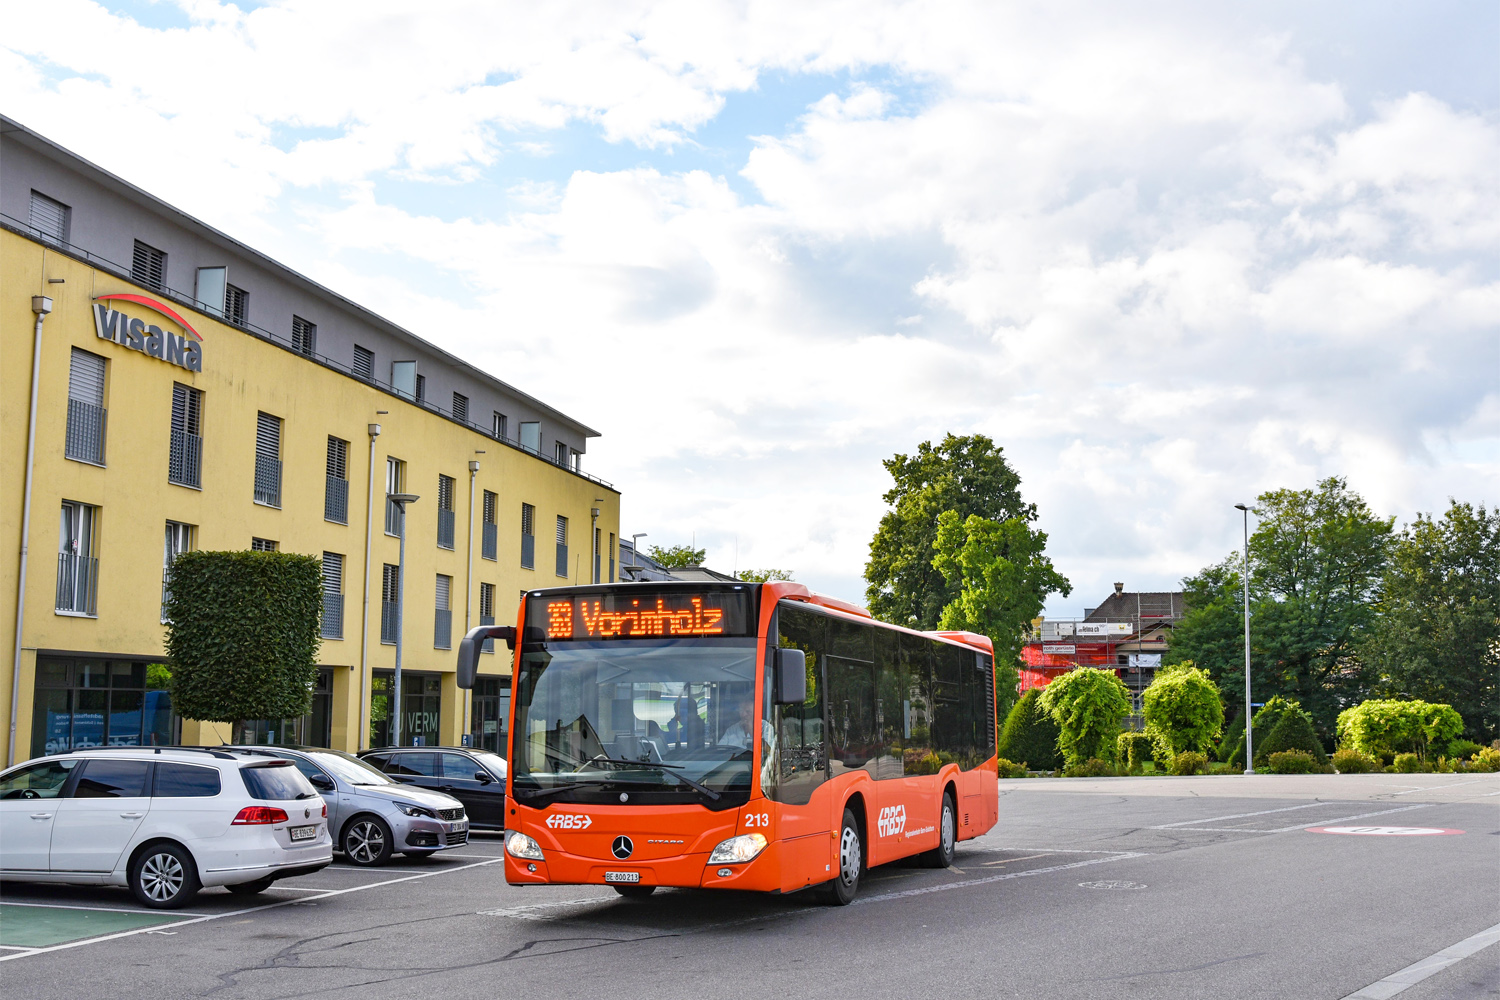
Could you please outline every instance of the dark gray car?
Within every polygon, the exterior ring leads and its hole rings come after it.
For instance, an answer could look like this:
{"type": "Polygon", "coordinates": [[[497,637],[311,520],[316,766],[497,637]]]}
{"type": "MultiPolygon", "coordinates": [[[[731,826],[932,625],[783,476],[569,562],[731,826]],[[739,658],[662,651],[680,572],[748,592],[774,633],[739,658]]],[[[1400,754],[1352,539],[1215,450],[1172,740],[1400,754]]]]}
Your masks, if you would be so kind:
{"type": "Polygon", "coordinates": [[[468,747],[387,747],[363,751],[358,756],[401,783],[439,791],[454,796],[464,804],[473,828],[477,830],[504,830],[505,824],[507,762],[495,753],[468,747]]]}

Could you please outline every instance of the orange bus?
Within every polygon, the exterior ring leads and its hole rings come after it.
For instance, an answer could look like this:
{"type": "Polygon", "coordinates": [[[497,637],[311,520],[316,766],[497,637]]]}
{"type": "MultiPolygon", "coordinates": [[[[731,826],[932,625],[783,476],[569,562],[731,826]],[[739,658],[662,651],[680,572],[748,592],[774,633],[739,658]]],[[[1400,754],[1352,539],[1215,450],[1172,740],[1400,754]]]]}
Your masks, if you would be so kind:
{"type": "Polygon", "coordinates": [[[868,867],[918,855],[931,867],[948,867],[958,841],[979,836],[997,823],[998,806],[993,650],[988,638],[970,633],[922,633],[875,621],[866,611],[790,583],[701,584],[652,582],[531,590],[522,601],[517,626],[472,629],[460,647],[459,685],[472,687],[481,643],[501,637],[515,648],[508,757],[505,874],[511,884],[609,884],[624,896],[644,896],[663,886],[791,892],[817,886],[831,903],[848,904],[868,867]]]}

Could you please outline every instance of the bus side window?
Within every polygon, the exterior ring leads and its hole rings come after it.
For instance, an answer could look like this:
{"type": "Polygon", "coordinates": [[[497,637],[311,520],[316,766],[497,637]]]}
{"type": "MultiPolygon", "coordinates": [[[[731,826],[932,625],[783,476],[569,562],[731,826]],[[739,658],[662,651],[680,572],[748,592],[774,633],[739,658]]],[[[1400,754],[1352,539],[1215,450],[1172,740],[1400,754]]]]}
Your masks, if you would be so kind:
{"type": "Polygon", "coordinates": [[[874,778],[880,750],[877,728],[873,627],[842,619],[830,619],[825,670],[828,682],[828,700],[830,776],[850,770],[867,769],[874,778]]]}
{"type": "Polygon", "coordinates": [[[903,699],[903,736],[904,740],[903,773],[909,776],[937,773],[941,766],[933,744],[932,723],[932,657],[934,642],[922,637],[906,634],[900,636],[903,659],[905,693],[903,699]]]}
{"type": "Polygon", "coordinates": [[[806,699],[802,704],[773,706],[772,722],[777,741],[776,759],[767,771],[772,780],[764,783],[766,795],[773,800],[793,804],[807,804],[815,790],[827,776],[823,716],[824,700],[823,655],[827,617],[782,602],[777,611],[777,640],[781,647],[801,649],[805,654],[807,674],[806,699]]]}

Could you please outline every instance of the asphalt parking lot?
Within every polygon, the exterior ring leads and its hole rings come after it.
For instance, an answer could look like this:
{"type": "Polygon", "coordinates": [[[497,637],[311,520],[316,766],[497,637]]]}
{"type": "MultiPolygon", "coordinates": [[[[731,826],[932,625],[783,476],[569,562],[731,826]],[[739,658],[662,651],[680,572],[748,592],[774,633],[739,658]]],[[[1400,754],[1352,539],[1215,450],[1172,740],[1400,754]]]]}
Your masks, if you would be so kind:
{"type": "Polygon", "coordinates": [[[954,868],[943,871],[896,867],[872,871],[854,906],[834,910],[805,899],[675,890],[630,902],[601,887],[510,888],[502,879],[500,838],[480,835],[460,851],[371,871],[338,863],[312,876],[283,882],[253,901],[208,889],[189,910],[169,915],[139,908],[125,890],[7,884],[0,890],[0,969],[7,996],[74,999],[82,990],[100,996],[225,998],[487,996],[698,998],[704,996],[1151,998],[1382,998],[1434,967],[1441,970],[1399,993],[1403,1000],[1455,1000],[1499,995],[1500,927],[1500,775],[1362,775],[1002,781],[1001,823],[984,838],[961,844],[954,868]],[[1390,828],[1447,832],[1391,836],[1390,828]]]}

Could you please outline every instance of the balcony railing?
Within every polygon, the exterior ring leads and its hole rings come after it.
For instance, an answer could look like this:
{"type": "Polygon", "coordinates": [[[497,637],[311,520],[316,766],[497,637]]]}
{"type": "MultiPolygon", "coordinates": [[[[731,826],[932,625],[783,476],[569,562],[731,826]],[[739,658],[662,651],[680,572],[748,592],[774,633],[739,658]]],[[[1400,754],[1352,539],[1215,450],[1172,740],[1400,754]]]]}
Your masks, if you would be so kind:
{"type": "Polygon", "coordinates": [[[169,482],[175,484],[196,488],[201,488],[201,471],[202,437],[173,429],[171,436],[169,463],[169,482]]]}
{"type": "Polygon", "coordinates": [[[569,561],[568,552],[568,546],[564,544],[557,544],[556,549],[556,575],[560,577],[566,577],[569,575],[568,570],[569,561]]]}
{"type": "Polygon", "coordinates": [[[348,524],[348,480],[327,475],[325,493],[325,520],[336,523],[343,524],[348,524]]]}
{"type": "Polygon", "coordinates": [[[439,509],[437,525],[437,543],[440,548],[454,549],[455,527],[455,512],[451,510],[439,509]]]}
{"type": "Polygon", "coordinates": [[[281,507],[281,481],[282,461],[257,455],[256,459],[254,483],[254,502],[274,507],[281,507]]]}
{"type": "Polygon", "coordinates": [[[482,527],[482,557],[494,561],[497,557],[497,544],[498,526],[493,523],[485,522],[482,527]]]}
{"type": "Polygon", "coordinates": [[[404,515],[401,506],[387,498],[385,521],[385,534],[399,537],[402,533],[403,519],[404,515]]]}
{"type": "Polygon", "coordinates": [[[451,609],[435,609],[434,647],[440,649],[451,649],[452,613],[451,609]]]}
{"type": "Polygon", "coordinates": [[[59,553],[56,593],[56,611],[91,616],[98,614],[96,606],[98,562],[97,558],[59,553]]]}
{"type": "Polygon", "coordinates": [[[521,537],[521,567],[525,569],[534,569],[535,559],[535,536],[530,534],[523,534],[521,537]]]}
{"type": "Polygon", "coordinates": [[[106,421],[107,413],[106,409],[83,401],[69,398],[68,404],[65,444],[65,454],[67,458],[99,465],[104,465],[106,421]]]}
{"type": "Polygon", "coordinates": [[[398,605],[396,601],[383,600],[381,611],[381,643],[386,644],[394,644],[397,639],[397,609],[398,605]]]}
{"type": "Polygon", "coordinates": [[[324,592],[323,597],[320,634],[322,638],[343,639],[344,595],[339,593],[324,592]]]}
{"type": "MultiPolygon", "coordinates": [[[[481,652],[486,653],[494,653],[494,639],[485,639],[482,644],[481,648],[481,652]]],[[[490,615],[481,615],[478,623],[482,626],[493,626],[495,622],[494,616],[490,615]]]]}

